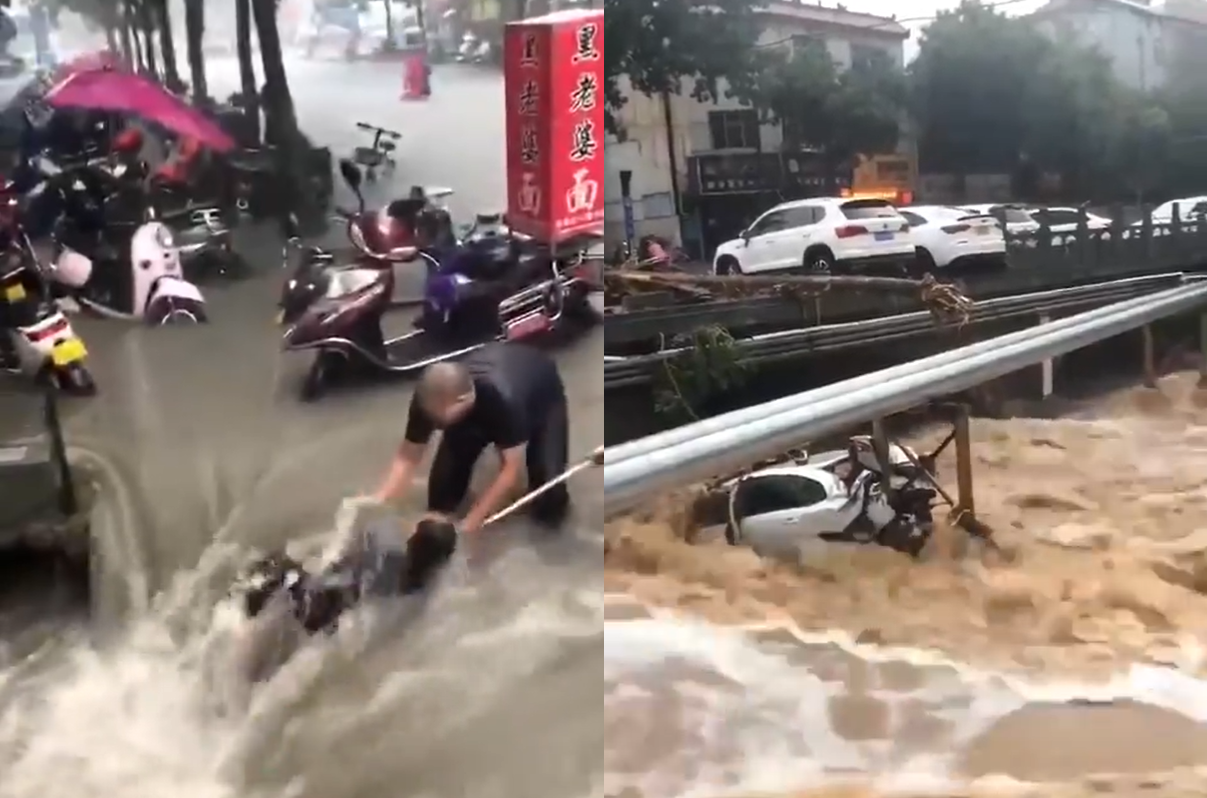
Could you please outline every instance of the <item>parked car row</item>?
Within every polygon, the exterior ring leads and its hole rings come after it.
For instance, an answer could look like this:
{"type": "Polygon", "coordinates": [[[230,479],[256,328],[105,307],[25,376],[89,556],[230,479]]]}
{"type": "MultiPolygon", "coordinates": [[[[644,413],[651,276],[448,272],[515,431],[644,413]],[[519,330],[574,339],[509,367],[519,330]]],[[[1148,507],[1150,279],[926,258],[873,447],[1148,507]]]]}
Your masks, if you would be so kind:
{"type": "MultiPolygon", "coordinates": [[[[963,205],[916,205],[897,207],[885,200],[820,197],[782,203],[764,213],[736,238],[719,245],[712,262],[716,275],[742,275],[794,270],[816,273],[918,274],[930,271],[1005,267],[1008,243],[1034,247],[1040,242],[1034,235],[1045,229],[1051,233],[1053,246],[1071,245],[1083,225],[1107,238],[1114,224],[1111,219],[1076,208],[1003,203],[963,205]]],[[[1207,197],[1193,197],[1168,201],[1151,212],[1154,235],[1165,235],[1176,213],[1183,230],[1192,231],[1207,217],[1207,197]]],[[[1122,237],[1139,236],[1144,220],[1128,226],[1122,237]]]]}
{"type": "Polygon", "coordinates": [[[900,209],[881,199],[812,198],[780,204],[758,217],[740,236],[719,246],[712,262],[716,275],[754,274],[799,269],[812,273],[848,272],[887,273],[910,273],[955,267],[980,262],[1005,265],[1006,244],[1002,229],[994,217],[978,211],[946,206],[911,206],[900,209]]]}

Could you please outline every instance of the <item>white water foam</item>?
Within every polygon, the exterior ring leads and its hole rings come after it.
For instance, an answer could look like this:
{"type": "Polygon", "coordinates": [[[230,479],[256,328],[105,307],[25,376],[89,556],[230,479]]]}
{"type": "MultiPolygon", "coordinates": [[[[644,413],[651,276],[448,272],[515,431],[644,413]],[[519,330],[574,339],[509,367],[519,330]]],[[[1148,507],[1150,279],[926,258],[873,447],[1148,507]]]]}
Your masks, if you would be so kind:
{"type": "Polygon", "coordinates": [[[635,702],[634,717],[652,706],[660,707],[661,723],[671,718],[679,724],[673,731],[683,741],[652,763],[647,755],[639,771],[625,770],[621,749],[642,735],[632,727],[652,720],[625,716],[633,738],[609,737],[605,781],[609,795],[633,787],[647,798],[716,798],[720,795],[758,793],[778,794],[856,778],[885,791],[954,788],[962,782],[954,774],[955,759],[967,744],[1005,716],[1032,702],[1108,702],[1129,699],[1179,713],[1207,723],[1207,683],[1189,674],[1202,654],[1187,653],[1186,670],[1136,665],[1108,682],[1095,684],[1043,681],[1018,674],[995,673],[973,668],[932,651],[859,644],[844,632],[810,634],[783,623],[721,628],[655,608],[645,618],[605,623],[605,680],[612,687],[606,698],[608,722],[625,712],[626,702],[635,702]],[[914,690],[871,682],[862,687],[863,694],[888,706],[888,735],[872,739],[848,740],[834,729],[827,706],[849,687],[801,663],[801,651],[818,647],[845,654],[869,664],[901,663],[928,670],[929,678],[914,690]],[[941,749],[911,750],[904,723],[907,708],[924,701],[929,715],[949,725],[951,731],[941,749]],[[755,634],[776,631],[788,634],[772,642],[756,640],[755,634]]]}

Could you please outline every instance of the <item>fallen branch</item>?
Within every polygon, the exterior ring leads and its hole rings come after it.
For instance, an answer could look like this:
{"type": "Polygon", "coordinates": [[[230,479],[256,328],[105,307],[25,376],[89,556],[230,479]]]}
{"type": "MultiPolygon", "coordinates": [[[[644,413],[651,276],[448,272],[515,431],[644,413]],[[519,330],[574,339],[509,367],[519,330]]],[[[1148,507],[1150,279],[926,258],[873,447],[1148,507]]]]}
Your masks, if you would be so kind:
{"type": "Polygon", "coordinates": [[[630,293],[644,291],[677,291],[698,299],[730,299],[763,295],[779,296],[800,300],[812,299],[831,291],[880,291],[894,293],[915,294],[923,305],[942,323],[964,323],[975,304],[954,285],[939,282],[929,273],[919,280],[905,278],[851,275],[820,275],[724,276],[700,275],[672,272],[642,272],[616,270],[605,272],[605,284],[615,293],[630,293]]]}

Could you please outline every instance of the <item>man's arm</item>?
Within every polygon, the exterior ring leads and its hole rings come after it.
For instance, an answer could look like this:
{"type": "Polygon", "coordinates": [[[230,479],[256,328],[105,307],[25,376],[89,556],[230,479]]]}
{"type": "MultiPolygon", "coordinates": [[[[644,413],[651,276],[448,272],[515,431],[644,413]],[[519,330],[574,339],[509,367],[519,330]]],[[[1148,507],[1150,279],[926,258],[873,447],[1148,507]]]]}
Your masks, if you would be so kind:
{"type": "Polygon", "coordinates": [[[522,415],[516,408],[508,407],[505,400],[500,399],[499,403],[494,405],[488,421],[494,444],[500,453],[501,465],[496,477],[462,520],[461,527],[463,531],[472,532],[480,528],[489,517],[501,508],[520,480],[524,464],[524,452],[528,437],[522,415]]]}
{"type": "Polygon", "coordinates": [[[521,445],[500,450],[502,464],[497,475],[486,490],[468,512],[462,522],[461,527],[463,531],[472,532],[480,528],[489,517],[502,507],[503,503],[511,494],[520,479],[523,468],[525,446],[521,445]]]}
{"type": "Polygon", "coordinates": [[[415,400],[412,400],[408,414],[408,419],[404,439],[398,448],[385,477],[377,490],[373,494],[374,498],[383,503],[389,502],[398,496],[410,485],[416,469],[425,452],[429,440],[434,432],[434,426],[415,400]]]}

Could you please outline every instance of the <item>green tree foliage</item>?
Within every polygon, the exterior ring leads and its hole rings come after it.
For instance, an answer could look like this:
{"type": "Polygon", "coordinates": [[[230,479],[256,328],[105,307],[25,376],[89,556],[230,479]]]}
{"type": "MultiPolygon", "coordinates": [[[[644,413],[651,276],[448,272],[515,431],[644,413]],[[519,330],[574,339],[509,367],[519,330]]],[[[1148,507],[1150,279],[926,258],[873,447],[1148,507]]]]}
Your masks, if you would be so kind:
{"type": "Polygon", "coordinates": [[[856,156],[894,151],[897,146],[904,112],[906,89],[902,70],[885,52],[845,69],[836,63],[824,42],[811,43],[764,52],[756,90],[752,99],[768,118],[783,123],[785,149],[815,148],[824,153],[832,168],[852,164],[856,156]]]}
{"type": "Polygon", "coordinates": [[[620,85],[620,76],[627,76],[632,90],[651,96],[664,92],[679,93],[685,78],[690,82],[692,94],[699,99],[712,100],[726,93],[748,94],[756,71],[754,43],[758,37],[757,4],[743,0],[605,0],[605,89],[608,107],[607,118],[609,129],[616,130],[614,113],[626,103],[620,85]]]}
{"type": "Polygon", "coordinates": [[[958,8],[941,14],[924,31],[918,56],[909,68],[909,103],[917,134],[923,170],[959,174],[986,173],[1053,173],[1061,175],[1065,193],[1073,197],[1141,195],[1158,183],[1169,147],[1170,121],[1159,100],[1125,88],[1114,78],[1108,58],[1072,41],[1053,42],[1025,18],[1012,17],[974,0],[964,0],[958,8]]]}

